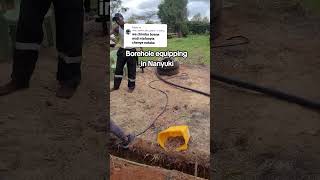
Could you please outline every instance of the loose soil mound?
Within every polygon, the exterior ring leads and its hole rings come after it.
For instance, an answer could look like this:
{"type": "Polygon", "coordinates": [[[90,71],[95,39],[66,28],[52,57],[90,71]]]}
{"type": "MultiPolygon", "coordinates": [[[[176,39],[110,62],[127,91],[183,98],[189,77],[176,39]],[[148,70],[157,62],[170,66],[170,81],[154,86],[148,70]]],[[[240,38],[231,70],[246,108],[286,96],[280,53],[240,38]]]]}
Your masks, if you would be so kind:
{"type": "Polygon", "coordinates": [[[173,152],[175,152],[177,148],[184,144],[185,142],[183,137],[179,136],[180,137],[169,137],[166,142],[165,144],[165,148],[166,147],[168,151],[173,152]]]}

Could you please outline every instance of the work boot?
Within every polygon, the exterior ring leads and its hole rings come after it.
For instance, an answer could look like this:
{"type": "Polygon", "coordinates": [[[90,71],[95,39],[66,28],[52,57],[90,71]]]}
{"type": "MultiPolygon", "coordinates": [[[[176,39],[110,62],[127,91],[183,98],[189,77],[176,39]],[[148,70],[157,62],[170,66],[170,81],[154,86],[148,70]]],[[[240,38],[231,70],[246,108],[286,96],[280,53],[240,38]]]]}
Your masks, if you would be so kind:
{"type": "Polygon", "coordinates": [[[10,94],[20,90],[26,89],[30,86],[26,85],[19,85],[14,81],[10,81],[10,82],[2,86],[0,86],[0,96],[2,96],[10,94]]]}
{"type": "Polygon", "coordinates": [[[118,88],[112,87],[114,88],[111,88],[110,92],[112,92],[120,89],[118,88]]]}
{"type": "Polygon", "coordinates": [[[128,90],[129,93],[133,93],[133,92],[135,88],[135,86],[131,87],[129,87],[128,90]]]}
{"type": "Polygon", "coordinates": [[[56,94],[57,97],[65,99],[70,99],[75,93],[77,89],[77,86],[72,86],[65,83],[60,83],[60,87],[57,89],[56,94]]]}

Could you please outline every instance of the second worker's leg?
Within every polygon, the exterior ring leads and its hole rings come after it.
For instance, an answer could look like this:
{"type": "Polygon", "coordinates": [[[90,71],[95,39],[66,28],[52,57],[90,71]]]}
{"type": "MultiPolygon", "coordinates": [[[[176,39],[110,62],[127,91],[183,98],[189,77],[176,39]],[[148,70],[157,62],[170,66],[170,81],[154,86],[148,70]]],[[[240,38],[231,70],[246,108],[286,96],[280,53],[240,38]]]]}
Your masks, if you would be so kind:
{"type": "Polygon", "coordinates": [[[12,81],[3,86],[0,86],[0,96],[12,93],[18,90],[24,89],[29,87],[29,82],[35,68],[36,62],[38,58],[38,53],[43,37],[43,32],[42,25],[44,17],[48,10],[51,4],[51,0],[22,0],[20,6],[20,10],[19,19],[17,27],[15,47],[13,57],[13,65],[11,77],[12,81]]]}
{"type": "Polygon", "coordinates": [[[126,63],[125,52],[124,52],[125,50],[121,48],[120,48],[117,53],[117,60],[115,73],[114,78],[114,85],[113,90],[115,90],[119,89],[121,82],[123,78],[123,70],[126,63]]]}
{"type": "Polygon", "coordinates": [[[136,67],[137,57],[126,57],[128,58],[127,62],[128,70],[128,84],[129,92],[131,92],[135,89],[136,73],[136,67]]]}
{"type": "Polygon", "coordinates": [[[54,0],[53,3],[54,3],[56,22],[56,28],[58,59],[58,63],[57,80],[59,81],[60,85],[56,95],[62,98],[71,98],[75,92],[81,80],[81,67],[82,55],[83,33],[84,9],[82,0],[70,0],[66,1],[62,0],[54,0]]]}

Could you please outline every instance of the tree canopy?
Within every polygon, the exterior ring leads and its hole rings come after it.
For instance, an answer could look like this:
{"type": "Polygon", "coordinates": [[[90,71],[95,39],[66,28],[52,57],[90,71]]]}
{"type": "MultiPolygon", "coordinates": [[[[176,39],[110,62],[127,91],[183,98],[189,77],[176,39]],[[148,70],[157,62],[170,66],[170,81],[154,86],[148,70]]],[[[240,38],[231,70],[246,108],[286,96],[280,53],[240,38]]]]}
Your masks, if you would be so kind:
{"type": "Polygon", "coordinates": [[[110,13],[112,17],[115,13],[121,12],[119,13],[123,12],[125,12],[129,9],[127,7],[123,7],[122,4],[122,0],[111,0],[110,3],[110,13]]]}
{"type": "Polygon", "coordinates": [[[178,37],[183,37],[181,36],[188,32],[186,32],[188,28],[186,28],[186,24],[188,20],[188,12],[187,8],[188,0],[164,0],[159,4],[158,9],[159,9],[158,13],[158,16],[161,20],[161,22],[168,25],[168,28],[173,29],[178,35],[178,37]]]}

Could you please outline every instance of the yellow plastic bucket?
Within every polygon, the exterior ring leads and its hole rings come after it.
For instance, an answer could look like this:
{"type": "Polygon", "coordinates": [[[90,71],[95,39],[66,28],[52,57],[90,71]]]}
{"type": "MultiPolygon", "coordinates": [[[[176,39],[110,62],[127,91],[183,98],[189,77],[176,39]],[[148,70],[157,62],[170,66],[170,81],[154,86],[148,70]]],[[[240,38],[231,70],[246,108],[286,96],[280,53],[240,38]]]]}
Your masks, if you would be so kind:
{"type": "Polygon", "coordinates": [[[180,137],[180,136],[184,138],[185,143],[176,149],[176,151],[182,151],[187,150],[188,147],[188,143],[190,139],[190,135],[188,126],[184,125],[180,126],[174,126],[170,127],[167,129],[158,133],[157,141],[160,146],[164,149],[167,150],[165,146],[165,143],[169,137],[180,137]]]}

